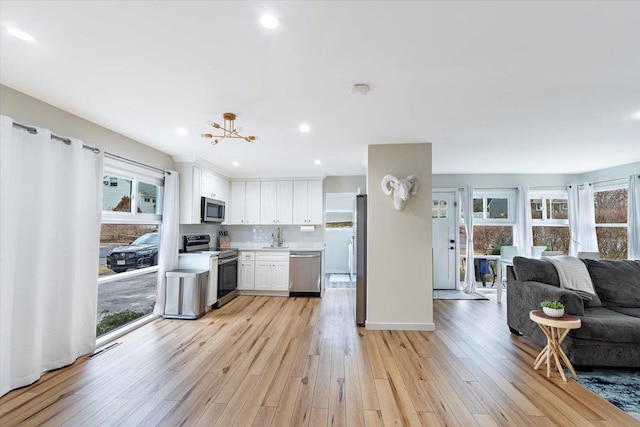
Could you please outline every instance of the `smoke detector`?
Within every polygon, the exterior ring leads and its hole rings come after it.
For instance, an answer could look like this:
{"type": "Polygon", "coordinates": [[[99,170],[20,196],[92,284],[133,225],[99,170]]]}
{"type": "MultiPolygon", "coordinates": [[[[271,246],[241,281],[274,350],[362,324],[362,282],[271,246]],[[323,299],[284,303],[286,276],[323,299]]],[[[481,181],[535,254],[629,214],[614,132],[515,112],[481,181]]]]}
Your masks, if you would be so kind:
{"type": "Polygon", "coordinates": [[[354,95],[360,96],[364,96],[368,93],[370,88],[368,84],[354,84],[351,88],[351,93],[354,95]]]}

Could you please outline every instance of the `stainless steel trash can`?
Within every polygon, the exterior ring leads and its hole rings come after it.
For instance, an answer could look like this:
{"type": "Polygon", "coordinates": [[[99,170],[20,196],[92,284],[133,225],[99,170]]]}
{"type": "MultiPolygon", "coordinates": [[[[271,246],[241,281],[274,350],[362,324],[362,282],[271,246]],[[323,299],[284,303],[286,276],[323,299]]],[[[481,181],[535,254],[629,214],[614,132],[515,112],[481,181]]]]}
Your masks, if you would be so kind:
{"type": "Polygon", "coordinates": [[[198,270],[180,269],[166,272],[166,282],[164,318],[187,319],[196,319],[204,315],[206,308],[206,293],[209,274],[207,270],[198,270]]]}

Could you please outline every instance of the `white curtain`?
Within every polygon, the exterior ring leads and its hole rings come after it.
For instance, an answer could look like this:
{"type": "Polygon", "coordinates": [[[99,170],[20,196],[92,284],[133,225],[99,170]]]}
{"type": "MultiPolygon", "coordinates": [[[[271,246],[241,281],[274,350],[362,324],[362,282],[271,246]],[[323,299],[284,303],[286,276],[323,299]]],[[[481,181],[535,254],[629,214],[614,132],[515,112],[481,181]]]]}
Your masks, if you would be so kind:
{"type": "Polygon", "coordinates": [[[71,364],[80,356],[95,350],[97,291],[97,277],[102,199],[102,155],[83,148],[82,141],[72,139],[69,145],[57,140],[52,140],[50,131],[39,128],[36,135],[13,127],[12,118],[0,116],[1,141],[0,152],[0,394],[36,381],[43,372],[71,364]]]}
{"type": "Polygon", "coordinates": [[[586,183],[581,187],[575,183],[567,187],[568,197],[570,239],[569,256],[576,256],[578,252],[599,252],[598,248],[595,224],[594,192],[591,183],[586,183]]]}
{"type": "Polygon", "coordinates": [[[640,259],[640,175],[635,174],[629,176],[628,201],[628,259],[635,260],[640,259]]]}
{"type": "Polygon", "coordinates": [[[577,183],[567,186],[568,218],[570,235],[569,252],[569,256],[577,256],[579,243],[579,201],[579,191],[577,183]]]}
{"type": "Polygon", "coordinates": [[[166,272],[177,268],[178,264],[179,238],[179,174],[175,170],[165,173],[162,228],[160,236],[157,288],[156,303],[154,309],[154,314],[160,315],[164,314],[166,279],[166,272]]]}
{"type": "Polygon", "coordinates": [[[516,224],[514,228],[514,232],[513,245],[519,248],[519,254],[531,258],[532,234],[531,205],[529,198],[529,186],[522,185],[517,188],[516,209],[515,216],[516,224]]]}
{"type": "Polygon", "coordinates": [[[468,186],[461,190],[461,205],[464,215],[466,234],[466,257],[465,280],[463,290],[463,292],[468,293],[476,292],[477,288],[476,286],[474,265],[473,248],[473,187],[468,186]]]}
{"type": "Polygon", "coordinates": [[[579,191],[579,207],[580,211],[579,222],[579,251],[584,252],[599,252],[596,233],[595,220],[594,191],[593,186],[589,183],[585,183],[579,191]]]}

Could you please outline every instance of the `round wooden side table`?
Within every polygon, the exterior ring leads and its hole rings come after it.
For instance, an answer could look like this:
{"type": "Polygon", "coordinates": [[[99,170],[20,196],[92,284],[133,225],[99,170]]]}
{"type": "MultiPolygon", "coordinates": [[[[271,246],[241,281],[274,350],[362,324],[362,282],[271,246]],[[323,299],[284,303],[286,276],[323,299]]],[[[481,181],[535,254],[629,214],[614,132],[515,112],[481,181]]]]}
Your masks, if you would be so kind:
{"type": "Polygon", "coordinates": [[[576,316],[566,314],[561,317],[557,318],[547,316],[542,310],[532,310],[530,313],[530,319],[537,323],[547,338],[547,344],[537,357],[534,363],[534,368],[536,371],[545,360],[547,367],[547,377],[550,377],[552,358],[563,380],[567,381],[562,365],[562,361],[577,380],[577,375],[573,367],[568,358],[562,349],[561,344],[571,329],[577,329],[581,327],[581,319],[576,316]]]}

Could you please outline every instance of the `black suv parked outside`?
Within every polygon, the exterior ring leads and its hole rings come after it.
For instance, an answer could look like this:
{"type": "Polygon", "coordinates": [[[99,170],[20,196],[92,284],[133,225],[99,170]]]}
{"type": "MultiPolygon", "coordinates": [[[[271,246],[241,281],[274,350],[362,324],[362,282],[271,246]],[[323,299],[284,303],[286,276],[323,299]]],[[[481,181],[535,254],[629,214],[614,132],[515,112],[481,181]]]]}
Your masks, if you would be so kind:
{"type": "Polygon", "coordinates": [[[107,266],[116,273],[123,272],[130,268],[142,268],[157,265],[159,244],[159,234],[155,232],[142,235],[134,241],[128,246],[122,246],[112,249],[107,256],[107,266]]]}

